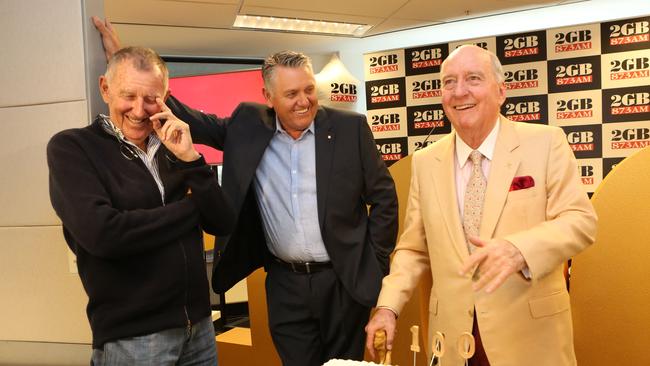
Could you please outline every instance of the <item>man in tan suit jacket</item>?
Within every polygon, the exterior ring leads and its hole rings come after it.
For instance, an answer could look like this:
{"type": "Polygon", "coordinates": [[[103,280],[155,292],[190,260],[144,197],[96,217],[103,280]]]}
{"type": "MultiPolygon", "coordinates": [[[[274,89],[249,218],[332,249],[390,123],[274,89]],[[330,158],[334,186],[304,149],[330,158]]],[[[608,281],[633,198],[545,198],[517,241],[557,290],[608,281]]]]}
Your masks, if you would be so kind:
{"type": "Polygon", "coordinates": [[[463,332],[472,333],[477,341],[476,352],[469,365],[515,366],[528,365],[576,365],[569,298],[563,274],[564,263],[594,241],[597,218],[579,179],[576,161],[560,128],[513,122],[500,115],[499,110],[505,99],[505,86],[502,68],[495,54],[474,46],[462,46],[450,54],[441,67],[443,108],[454,128],[451,134],[413,155],[411,184],[403,233],[396,248],[389,275],[384,278],[375,314],[367,325],[367,346],[371,354],[375,330],[386,330],[389,349],[392,345],[397,316],[415,289],[422,274],[429,270],[433,279],[429,304],[429,328],[427,352],[431,352],[432,333],[444,333],[446,350],[443,365],[448,366],[464,364],[457,351],[457,340],[463,332]],[[466,186],[472,177],[473,162],[467,158],[474,149],[481,153],[480,170],[487,182],[476,236],[466,234],[468,223],[464,224],[466,186]]]}

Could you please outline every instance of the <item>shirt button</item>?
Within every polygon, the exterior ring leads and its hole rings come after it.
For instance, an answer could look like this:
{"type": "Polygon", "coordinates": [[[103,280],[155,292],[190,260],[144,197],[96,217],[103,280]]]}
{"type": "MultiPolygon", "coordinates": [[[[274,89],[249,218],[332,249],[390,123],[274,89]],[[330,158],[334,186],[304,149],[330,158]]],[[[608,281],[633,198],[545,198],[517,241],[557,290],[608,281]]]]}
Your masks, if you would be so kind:
{"type": "Polygon", "coordinates": [[[296,196],[297,198],[297,194],[293,194],[294,199],[296,196]]]}
{"type": "Polygon", "coordinates": [[[474,309],[470,309],[469,311],[468,309],[468,315],[473,318],[474,316],[474,309]]]}

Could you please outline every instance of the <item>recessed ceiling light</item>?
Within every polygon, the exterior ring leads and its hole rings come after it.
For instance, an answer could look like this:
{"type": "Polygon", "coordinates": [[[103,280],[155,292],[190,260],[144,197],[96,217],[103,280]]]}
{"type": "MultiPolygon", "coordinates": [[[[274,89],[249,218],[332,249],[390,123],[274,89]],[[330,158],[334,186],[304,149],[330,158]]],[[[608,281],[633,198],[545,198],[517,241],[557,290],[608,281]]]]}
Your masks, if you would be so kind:
{"type": "Polygon", "coordinates": [[[233,26],[239,28],[245,28],[263,30],[268,30],[292,32],[314,33],[341,35],[360,37],[372,27],[370,25],[307,19],[290,18],[250,15],[237,15],[233,26]]]}

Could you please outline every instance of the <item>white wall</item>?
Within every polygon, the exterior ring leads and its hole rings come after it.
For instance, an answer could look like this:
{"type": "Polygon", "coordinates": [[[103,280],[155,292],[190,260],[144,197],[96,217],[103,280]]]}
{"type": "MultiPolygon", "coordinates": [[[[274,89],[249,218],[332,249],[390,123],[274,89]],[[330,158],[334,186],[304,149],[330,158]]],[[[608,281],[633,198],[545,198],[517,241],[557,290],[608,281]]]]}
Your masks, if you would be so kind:
{"type": "Polygon", "coordinates": [[[93,14],[103,14],[103,1],[96,0],[0,0],[0,42],[3,46],[0,69],[0,170],[2,174],[2,188],[0,192],[0,317],[0,363],[74,364],[73,358],[61,358],[57,361],[52,353],[34,352],[24,345],[34,342],[53,342],[89,344],[91,339],[85,309],[87,300],[77,274],[70,271],[68,251],[62,235],[60,222],[50,205],[45,147],[51,136],[62,129],[88,125],[90,110],[89,105],[100,106],[96,92],[88,93],[89,87],[96,89],[96,81],[86,78],[87,73],[98,74],[91,67],[94,63],[104,68],[103,54],[96,35],[95,47],[84,47],[89,26],[85,12],[89,10],[93,14]],[[17,349],[13,344],[21,344],[17,349]]]}

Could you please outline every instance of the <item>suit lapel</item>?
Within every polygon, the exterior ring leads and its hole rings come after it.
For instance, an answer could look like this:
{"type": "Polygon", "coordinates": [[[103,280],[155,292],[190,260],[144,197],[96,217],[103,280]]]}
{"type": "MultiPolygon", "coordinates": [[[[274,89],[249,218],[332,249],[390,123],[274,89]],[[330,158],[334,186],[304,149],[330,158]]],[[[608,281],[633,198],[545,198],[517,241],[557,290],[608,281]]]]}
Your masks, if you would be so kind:
{"type": "Polygon", "coordinates": [[[314,124],[315,129],[315,160],[317,195],[317,204],[319,220],[319,224],[322,232],[325,219],[325,214],[327,198],[333,160],[333,156],[335,137],[335,133],[331,122],[325,109],[319,108],[314,124]]]}
{"type": "Polygon", "coordinates": [[[495,148],[493,159],[491,163],[490,168],[480,230],[480,237],[486,239],[491,238],[494,233],[496,226],[504,206],[507,195],[512,181],[520,163],[521,158],[515,149],[519,146],[519,140],[513,124],[514,123],[501,116],[500,123],[501,125],[495,148]]]}
{"type": "Polygon", "coordinates": [[[438,142],[446,145],[441,147],[440,152],[433,160],[432,179],[433,183],[445,223],[454,247],[461,260],[469,255],[460,219],[455,179],[455,133],[450,133],[446,139],[438,142]]]}
{"type": "Polygon", "coordinates": [[[241,202],[234,202],[238,205],[241,204],[253,180],[257,169],[265,151],[269,144],[276,130],[276,123],[274,110],[269,108],[265,108],[259,112],[261,124],[256,127],[251,132],[250,127],[256,125],[245,124],[241,137],[239,146],[236,148],[242,153],[227,157],[233,162],[232,167],[237,166],[234,170],[238,180],[236,186],[240,193],[232,197],[241,197],[241,202]]]}

